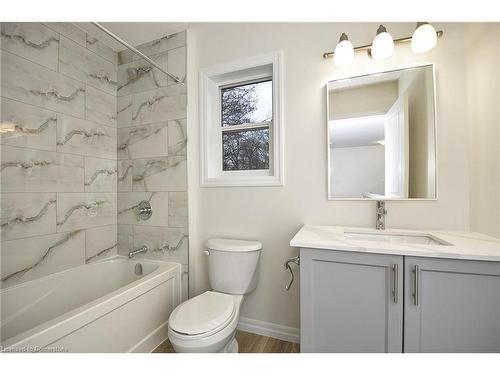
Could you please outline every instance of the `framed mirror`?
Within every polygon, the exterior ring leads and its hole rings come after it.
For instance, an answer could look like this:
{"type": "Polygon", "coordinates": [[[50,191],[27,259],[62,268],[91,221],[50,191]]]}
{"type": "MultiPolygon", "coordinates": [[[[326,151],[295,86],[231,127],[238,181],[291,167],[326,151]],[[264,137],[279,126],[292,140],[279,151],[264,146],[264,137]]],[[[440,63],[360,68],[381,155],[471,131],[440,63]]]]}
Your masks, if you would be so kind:
{"type": "Polygon", "coordinates": [[[425,199],[437,199],[435,97],[435,76],[434,67],[432,64],[331,81],[327,83],[328,149],[328,200],[343,199],[352,200],[361,199],[390,200],[425,199]]]}

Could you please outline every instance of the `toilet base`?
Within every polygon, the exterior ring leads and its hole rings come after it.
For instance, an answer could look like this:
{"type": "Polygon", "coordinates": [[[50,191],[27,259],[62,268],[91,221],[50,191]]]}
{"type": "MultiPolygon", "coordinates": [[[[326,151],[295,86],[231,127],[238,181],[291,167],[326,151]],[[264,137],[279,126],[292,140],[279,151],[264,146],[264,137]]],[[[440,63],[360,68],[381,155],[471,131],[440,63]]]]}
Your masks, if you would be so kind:
{"type": "Polygon", "coordinates": [[[224,353],[238,353],[239,351],[239,346],[237,341],[235,337],[233,337],[233,339],[228,343],[224,349],[224,353]]]}

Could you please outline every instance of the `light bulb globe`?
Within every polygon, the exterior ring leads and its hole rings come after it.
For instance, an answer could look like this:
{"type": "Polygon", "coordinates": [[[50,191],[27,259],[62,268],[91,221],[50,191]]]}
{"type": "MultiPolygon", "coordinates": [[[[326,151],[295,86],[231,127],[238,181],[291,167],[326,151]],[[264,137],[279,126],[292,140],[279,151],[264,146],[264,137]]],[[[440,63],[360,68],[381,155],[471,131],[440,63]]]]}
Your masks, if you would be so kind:
{"type": "Polygon", "coordinates": [[[389,57],[393,54],[394,50],[394,42],[392,37],[386,30],[377,34],[373,41],[371,49],[371,57],[376,60],[381,60],[389,57]]]}
{"type": "Polygon", "coordinates": [[[333,61],[336,66],[342,66],[351,64],[353,60],[354,56],[354,50],[352,44],[349,40],[341,40],[337,45],[334,51],[334,59],[333,61]]]}
{"type": "Polygon", "coordinates": [[[433,26],[427,23],[419,24],[414,32],[411,41],[411,48],[414,53],[423,53],[428,51],[432,49],[437,43],[437,35],[435,30],[433,26]]]}

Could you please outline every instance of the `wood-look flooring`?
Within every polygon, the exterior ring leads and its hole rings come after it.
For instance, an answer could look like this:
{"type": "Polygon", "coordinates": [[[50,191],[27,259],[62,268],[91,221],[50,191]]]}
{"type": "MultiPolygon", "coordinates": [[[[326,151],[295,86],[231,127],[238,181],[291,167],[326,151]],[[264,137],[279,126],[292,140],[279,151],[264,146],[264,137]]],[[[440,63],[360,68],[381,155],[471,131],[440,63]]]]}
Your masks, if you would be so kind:
{"type": "MultiPolygon", "coordinates": [[[[269,337],[254,334],[242,331],[237,331],[236,336],[239,346],[239,353],[299,353],[300,349],[299,344],[285,341],[269,337]]],[[[167,339],[156,348],[152,353],[174,353],[174,351],[168,339],[167,339]]]]}

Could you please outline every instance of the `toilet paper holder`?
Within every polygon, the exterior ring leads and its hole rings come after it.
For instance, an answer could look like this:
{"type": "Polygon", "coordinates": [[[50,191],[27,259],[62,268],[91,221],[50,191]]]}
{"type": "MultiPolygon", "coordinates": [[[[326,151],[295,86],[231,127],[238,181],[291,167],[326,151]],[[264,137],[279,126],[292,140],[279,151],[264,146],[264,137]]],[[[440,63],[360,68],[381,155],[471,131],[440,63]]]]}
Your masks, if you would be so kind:
{"type": "Polygon", "coordinates": [[[294,274],[292,269],[290,263],[294,263],[298,266],[300,266],[300,257],[299,255],[295,256],[295,257],[287,259],[284,264],[284,268],[290,272],[291,277],[290,281],[285,287],[286,290],[289,291],[292,284],[293,284],[294,280],[294,274]]]}

